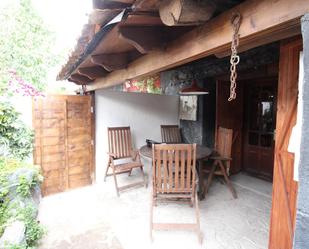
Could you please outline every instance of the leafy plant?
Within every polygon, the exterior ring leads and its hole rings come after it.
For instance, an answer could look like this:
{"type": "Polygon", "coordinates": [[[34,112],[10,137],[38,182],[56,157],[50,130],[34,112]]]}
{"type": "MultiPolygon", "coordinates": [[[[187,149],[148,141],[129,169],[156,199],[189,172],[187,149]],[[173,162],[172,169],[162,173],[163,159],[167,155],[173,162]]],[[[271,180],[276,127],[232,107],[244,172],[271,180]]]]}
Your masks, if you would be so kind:
{"type": "Polygon", "coordinates": [[[26,247],[11,245],[13,246],[8,248],[26,248],[28,249],[36,245],[36,241],[40,239],[44,235],[44,230],[41,226],[36,220],[36,216],[37,210],[31,203],[27,203],[26,206],[21,206],[19,201],[10,200],[9,195],[11,190],[11,195],[14,193],[16,199],[17,197],[26,198],[31,194],[31,190],[42,181],[42,177],[39,172],[39,169],[34,166],[15,159],[0,157],[0,181],[1,185],[0,190],[0,236],[1,236],[5,228],[11,221],[16,220],[20,220],[24,222],[26,226],[26,247]],[[16,186],[10,186],[9,177],[19,169],[28,169],[33,173],[26,175],[21,174],[18,179],[16,186]],[[16,189],[16,193],[13,192],[12,193],[12,189],[16,189]]]}
{"type": "Polygon", "coordinates": [[[20,115],[9,102],[0,99],[0,137],[1,135],[0,144],[0,156],[13,157],[17,158],[22,160],[27,158],[32,152],[33,133],[32,130],[27,127],[20,119],[20,115]]]}
{"type": "Polygon", "coordinates": [[[53,45],[55,41],[55,35],[44,22],[33,6],[31,0],[20,0],[16,1],[8,0],[0,0],[0,23],[3,24],[0,28],[0,52],[1,56],[0,65],[0,96],[12,89],[12,85],[16,85],[28,91],[33,92],[27,87],[32,85],[39,90],[43,90],[46,86],[48,71],[59,62],[60,56],[53,51],[53,45]]]}
{"type": "Polygon", "coordinates": [[[35,218],[36,217],[35,213],[36,213],[35,207],[29,204],[26,208],[20,209],[18,213],[19,213],[17,218],[25,222],[26,228],[26,242],[28,246],[36,246],[38,240],[41,239],[45,232],[43,228],[35,218]]]}

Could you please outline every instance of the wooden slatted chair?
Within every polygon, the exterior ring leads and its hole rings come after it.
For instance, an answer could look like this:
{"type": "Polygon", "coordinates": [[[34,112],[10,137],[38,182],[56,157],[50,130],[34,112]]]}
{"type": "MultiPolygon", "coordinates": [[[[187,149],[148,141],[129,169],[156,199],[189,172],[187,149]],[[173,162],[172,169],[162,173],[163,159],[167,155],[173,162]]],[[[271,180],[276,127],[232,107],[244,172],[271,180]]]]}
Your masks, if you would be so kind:
{"type": "Polygon", "coordinates": [[[182,141],[181,133],[180,129],[178,125],[161,125],[161,138],[163,143],[181,143],[182,141]]]}
{"type": "Polygon", "coordinates": [[[132,149],[132,145],[130,127],[108,127],[108,139],[109,151],[108,153],[109,157],[104,179],[105,182],[107,176],[113,176],[118,197],[120,191],[139,185],[145,185],[147,188],[147,184],[143,168],[143,166],[141,162],[139,152],[132,149]],[[117,175],[120,174],[127,173],[131,174],[131,171],[136,168],[140,168],[143,177],[143,181],[141,181],[131,184],[119,187],[117,181],[117,175]],[[120,159],[125,159],[130,161],[127,162],[117,163],[115,162],[120,159]],[[111,167],[113,173],[107,173],[111,167]]]}
{"type": "Polygon", "coordinates": [[[195,231],[198,235],[198,239],[202,244],[202,238],[200,230],[199,209],[196,187],[196,144],[153,144],[153,171],[152,175],[153,183],[153,188],[151,201],[150,234],[151,240],[153,230],[170,230],[174,229],[195,231]],[[196,223],[153,223],[153,210],[159,200],[167,200],[182,201],[187,200],[193,206],[195,206],[196,216],[196,223]]]}
{"type": "Polygon", "coordinates": [[[217,134],[216,145],[216,149],[210,159],[212,159],[213,163],[210,170],[204,169],[202,170],[209,173],[208,179],[206,185],[204,192],[205,194],[207,193],[211,183],[214,175],[223,176],[227,185],[231,192],[234,198],[238,198],[235,190],[233,187],[229,177],[230,166],[232,149],[233,137],[233,130],[221,127],[218,127],[217,134]]]}

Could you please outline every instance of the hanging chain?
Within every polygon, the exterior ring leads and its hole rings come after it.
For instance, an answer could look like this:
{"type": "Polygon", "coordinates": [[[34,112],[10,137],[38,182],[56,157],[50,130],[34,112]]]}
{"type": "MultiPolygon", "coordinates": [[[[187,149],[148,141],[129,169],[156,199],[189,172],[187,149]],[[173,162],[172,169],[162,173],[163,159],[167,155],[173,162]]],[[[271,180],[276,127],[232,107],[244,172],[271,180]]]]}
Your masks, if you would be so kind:
{"type": "Polygon", "coordinates": [[[230,75],[230,97],[229,95],[228,101],[232,101],[232,100],[236,99],[236,91],[237,83],[236,85],[237,74],[236,67],[239,62],[240,62],[240,58],[237,54],[237,48],[239,44],[239,34],[238,34],[241,21],[241,17],[240,13],[234,13],[231,20],[231,23],[233,27],[233,35],[231,47],[231,52],[230,65],[231,63],[230,70],[231,74],[230,75]]]}

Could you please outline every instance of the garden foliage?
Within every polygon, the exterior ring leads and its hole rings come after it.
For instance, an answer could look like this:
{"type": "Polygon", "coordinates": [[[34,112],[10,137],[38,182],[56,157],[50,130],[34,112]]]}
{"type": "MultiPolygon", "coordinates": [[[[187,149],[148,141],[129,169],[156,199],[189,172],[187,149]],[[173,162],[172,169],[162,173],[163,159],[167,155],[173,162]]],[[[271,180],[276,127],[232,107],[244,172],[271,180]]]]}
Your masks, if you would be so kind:
{"type": "Polygon", "coordinates": [[[35,93],[36,89],[42,91],[45,87],[49,70],[59,62],[59,57],[53,50],[53,45],[55,41],[55,35],[44,22],[33,6],[31,0],[0,0],[0,23],[2,24],[0,28],[0,52],[1,56],[0,65],[0,96],[9,91],[14,92],[22,91],[35,93]]]}
{"type": "Polygon", "coordinates": [[[24,122],[20,120],[20,115],[9,102],[0,99],[0,156],[13,157],[22,160],[26,159],[32,152],[33,134],[32,130],[27,127],[24,122]]]}

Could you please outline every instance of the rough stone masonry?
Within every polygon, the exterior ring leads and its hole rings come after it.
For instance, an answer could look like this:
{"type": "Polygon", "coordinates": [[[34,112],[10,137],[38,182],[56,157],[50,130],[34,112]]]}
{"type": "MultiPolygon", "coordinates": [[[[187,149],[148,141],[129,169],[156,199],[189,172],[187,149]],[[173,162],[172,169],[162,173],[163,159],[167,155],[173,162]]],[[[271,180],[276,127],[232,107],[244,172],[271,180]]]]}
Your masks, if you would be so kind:
{"type": "Polygon", "coordinates": [[[294,242],[293,249],[302,249],[309,248],[309,154],[308,152],[309,144],[309,81],[309,13],[305,14],[301,21],[303,41],[303,55],[304,71],[303,94],[303,112],[302,129],[302,133],[300,153],[299,176],[299,184],[297,205],[296,224],[294,242]]]}

